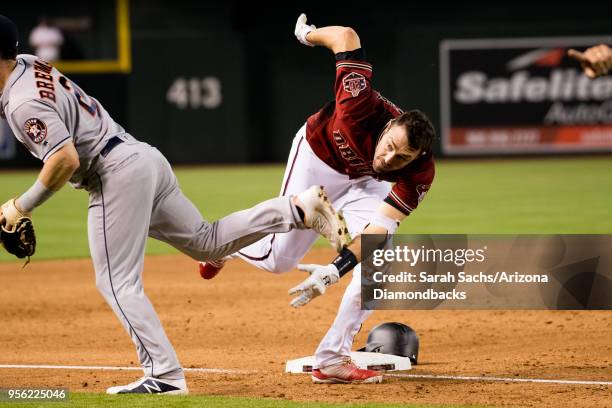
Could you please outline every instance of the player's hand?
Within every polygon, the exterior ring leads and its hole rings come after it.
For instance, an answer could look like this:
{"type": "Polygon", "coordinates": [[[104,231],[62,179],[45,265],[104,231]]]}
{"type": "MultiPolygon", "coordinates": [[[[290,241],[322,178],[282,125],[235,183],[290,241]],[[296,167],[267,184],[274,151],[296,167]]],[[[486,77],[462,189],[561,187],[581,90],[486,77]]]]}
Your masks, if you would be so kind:
{"type": "Polygon", "coordinates": [[[599,76],[606,75],[612,68],[612,50],[609,46],[602,44],[589,48],[585,52],[580,52],[574,49],[568,50],[568,55],[580,62],[585,74],[590,78],[595,78],[599,76]]]}
{"type": "Polygon", "coordinates": [[[295,308],[297,308],[305,305],[315,298],[325,293],[327,287],[339,281],[339,272],[335,265],[331,264],[325,265],[310,264],[306,265],[300,264],[297,269],[310,273],[310,276],[301,283],[293,288],[289,290],[289,295],[298,295],[291,301],[290,305],[295,308]]]}
{"type": "Polygon", "coordinates": [[[298,18],[296,22],[294,33],[297,39],[303,44],[314,48],[314,44],[310,43],[306,38],[308,33],[317,28],[313,25],[307,25],[307,17],[303,12],[298,18]]]}
{"type": "Polygon", "coordinates": [[[16,199],[14,198],[1,205],[0,225],[4,226],[7,229],[11,229],[12,226],[16,224],[17,220],[24,217],[30,218],[31,214],[22,211],[16,204],[16,199]]]}

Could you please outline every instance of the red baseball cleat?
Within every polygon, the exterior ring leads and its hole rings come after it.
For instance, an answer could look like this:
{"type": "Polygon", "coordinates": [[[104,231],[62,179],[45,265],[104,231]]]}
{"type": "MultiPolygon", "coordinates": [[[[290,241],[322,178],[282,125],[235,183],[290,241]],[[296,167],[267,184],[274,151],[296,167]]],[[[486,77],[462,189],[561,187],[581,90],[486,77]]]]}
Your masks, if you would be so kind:
{"type": "Polygon", "coordinates": [[[313,383],[322,384],[345,383],[349,384],[370,383],[381,383],[383,378],[382,373],[377,371],[364,369],[359,368],[353,361],[347,359],[347,361],[334,365],[318,369],[313,369],[311,376],[313,383]]]}
{"type": "Polygon", "coordinates": [[[219,260],[203,262],[199,262],[199,272],[201,277],[208,280],[214,278],[225,265],[225,260],[221,259],[219,260]]]}

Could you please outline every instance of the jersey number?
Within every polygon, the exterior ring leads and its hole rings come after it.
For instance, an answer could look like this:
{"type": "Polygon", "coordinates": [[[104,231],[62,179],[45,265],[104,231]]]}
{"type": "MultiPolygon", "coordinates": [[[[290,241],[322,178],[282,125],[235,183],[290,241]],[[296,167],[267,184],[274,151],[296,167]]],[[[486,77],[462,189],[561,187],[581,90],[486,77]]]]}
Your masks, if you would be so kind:
{"type": "Polygon", "coordinates": [[[73,92],[80,106],[86,110],[90,115],[95,116],[100,114],[99,108],[98,104],[94,100],[87,96],[83,90],[74,83],[68,80],[66,77],[63,76],[58,79],[60,83],[65,89],[73,92]]]}

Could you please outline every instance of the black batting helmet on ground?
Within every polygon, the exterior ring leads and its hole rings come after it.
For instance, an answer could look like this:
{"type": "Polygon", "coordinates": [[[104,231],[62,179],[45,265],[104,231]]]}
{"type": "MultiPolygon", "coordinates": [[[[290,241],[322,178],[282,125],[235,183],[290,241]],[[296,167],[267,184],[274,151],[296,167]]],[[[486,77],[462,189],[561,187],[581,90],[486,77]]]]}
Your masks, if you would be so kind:
{"type": "Polygon", "coordinates": [[[411,362],[416,365],[418,360],[419,342],[418,336],[414,330],[405,324],[394,322],[387,322],[379,325],[373,328],[368,335],[366,346],[361,351],[382,353],[396,355],[410,358],[411,362]]]}

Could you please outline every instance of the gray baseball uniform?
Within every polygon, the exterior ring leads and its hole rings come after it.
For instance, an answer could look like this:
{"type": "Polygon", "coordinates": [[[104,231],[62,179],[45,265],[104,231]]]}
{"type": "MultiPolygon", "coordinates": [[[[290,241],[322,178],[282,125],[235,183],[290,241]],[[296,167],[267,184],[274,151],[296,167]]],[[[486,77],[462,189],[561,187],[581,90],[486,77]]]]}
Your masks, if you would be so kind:
{"type": "Polygon", "coordinates": [[[0,99],[2,110],[15,136],[38,158],[45,161],[66,143],[74,143],[80,159],[80,167],[69,181],[74,187],[86,189],[89,193],[88,232],[89,244],[95,270],[97,287],[116,314],[135,343],[140,361],[147,376],[176,379],[184,378],[183,370],[155,312],[143,289],[142,276],[145,246],[147,235],[168,243],[198,261],[219,259],[274,232],[287,232],[295,228],[305,228],[288,196],[266,201],[250,209],[234,213],[211,224],[204,220],[197,209],[182,193],[169,163],[157,149],[134,138],[113,120],[97,100],[88,96],[75,84],[53,67],[31,55],[18,55],[16,66],[7,81],[0,99]]]}

